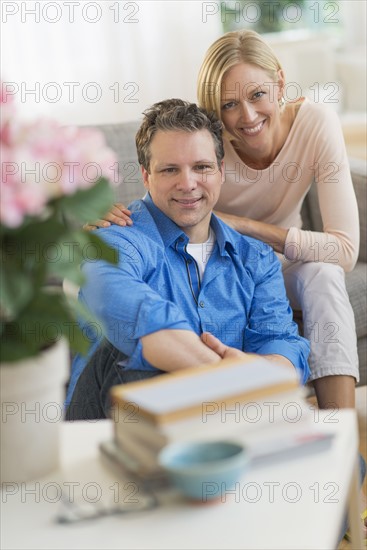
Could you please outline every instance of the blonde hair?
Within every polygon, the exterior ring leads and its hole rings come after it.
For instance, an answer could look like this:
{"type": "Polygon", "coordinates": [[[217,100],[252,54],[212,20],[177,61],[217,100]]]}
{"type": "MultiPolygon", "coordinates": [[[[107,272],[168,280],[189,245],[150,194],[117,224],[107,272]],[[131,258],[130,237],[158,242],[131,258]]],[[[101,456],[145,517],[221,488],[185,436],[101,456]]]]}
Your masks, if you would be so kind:
{"type": "Polygon", "coordinates": [[[248,30],[242,30],[227,33],[213,43],[207,52],[199,72],[197,88],[197,93],[199,105],[208,111],[214,111],[221,120],[221,91],[222,81],[225,74],[230,68],[240,63],[245,63],[253,65],[265,70],[273,82],[278,80],[278,71],[283,69],[280,62],[271,48],[261,37],[258,33],[248,30]]]}

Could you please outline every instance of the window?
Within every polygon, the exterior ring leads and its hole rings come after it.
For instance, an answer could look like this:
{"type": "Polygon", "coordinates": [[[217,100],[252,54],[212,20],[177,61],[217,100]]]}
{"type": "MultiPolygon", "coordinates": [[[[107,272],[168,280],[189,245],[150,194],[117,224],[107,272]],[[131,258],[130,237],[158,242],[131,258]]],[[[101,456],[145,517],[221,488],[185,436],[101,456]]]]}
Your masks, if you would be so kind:
{"type": "Polygon", "coordinates": [[[327,0],[299,0],[295,1],[289,0],[240,0],[236,1],[219,2],[220,8],[219,12],[224,32],[245,28],[249,28],[261,34],[302,29],[311,29],[309,30],[340,32],[340,8],[338,0],[331,1],[327,0]]]}

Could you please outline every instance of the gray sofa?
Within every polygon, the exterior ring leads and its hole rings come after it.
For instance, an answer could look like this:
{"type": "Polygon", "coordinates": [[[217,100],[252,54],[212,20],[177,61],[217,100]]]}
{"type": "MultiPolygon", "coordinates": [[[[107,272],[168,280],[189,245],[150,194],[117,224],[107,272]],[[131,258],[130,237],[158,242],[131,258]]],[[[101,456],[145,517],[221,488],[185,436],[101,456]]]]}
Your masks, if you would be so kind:
{"type": "MultiPolygon", "coordinates": [[[[360,385],[367,385],[367,317],[366,312],[367,306],[366,301],[367,279],[367,254],[366,237],[367,203],[366,199],[367,181],[366,161],[355,159],[350,159],[352,176],[357,198],[359,209],[361,236],[360,249],[358,262],[353,272],[346,274],[346,280],[347,288],[355,315],[358,341],[358,350],[360,365],[360,385]]],[[[135,150],[135,135],[139,125],[139,121],[110,125],[97,126],[105,135],[108,144],[118,155],[121,182],[116,191],[116,200],[126,205],[134,199],[142,197],[145,192],[135,150]]],[[[318,231],[322,230],[322,224],[315,187],[313,185],[304,202],[302,213],[305,228],[318,231]]]]}

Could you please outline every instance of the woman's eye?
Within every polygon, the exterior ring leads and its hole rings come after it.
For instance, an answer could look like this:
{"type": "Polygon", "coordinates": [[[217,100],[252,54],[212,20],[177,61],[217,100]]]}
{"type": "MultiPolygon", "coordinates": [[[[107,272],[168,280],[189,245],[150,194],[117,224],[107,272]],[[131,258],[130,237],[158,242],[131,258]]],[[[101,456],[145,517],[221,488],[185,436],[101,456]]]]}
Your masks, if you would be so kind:
{"type": "Polygon", "coordinates": [[[230,109],[234,107],[236,105],[234,101],[232,101],[227,103],[226,103],[222,105],[222,110],[225,110],[230,109]]]}
{"type": "Polygon", "coordinates": [[[257,91],[259,92],[255,92],[252,97],[253,100],[257,100],[261,98],[265,93],[264,91],[257,91]]]}

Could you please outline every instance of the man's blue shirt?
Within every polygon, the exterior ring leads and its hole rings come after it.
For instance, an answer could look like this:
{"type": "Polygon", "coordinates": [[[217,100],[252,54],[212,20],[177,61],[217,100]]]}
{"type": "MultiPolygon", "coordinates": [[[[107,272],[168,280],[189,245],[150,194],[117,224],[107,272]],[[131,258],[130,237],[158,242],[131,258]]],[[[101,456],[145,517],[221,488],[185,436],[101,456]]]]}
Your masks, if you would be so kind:
{"type": "MultiPolygon", "coordinates": [[[[155,370],[142,356],[141,337],[163,329],[177,329],[193,331],[199,335],[206,331],[211,332],[227,345],[248,352],[263,354],[279,354],[288,358],[300,373],[300,379],[304,383],[309,375],[308,359],[309,343],[299,335],[286,295],[280,263],[271,247],[255,239],[241,235],[229,227],[213,214],[210,223],[216,237],[215,247],[209,258],[196,297],[193,292],[187,262],[195,261],[181,251],[189,240],[187,235],[152,202],[148,193],[144,198],[129,205],[134,223],[131,227],[114,226],[99,230],[99,235],[119,252],[119,264],[114,266],[103,261],[85,262],[83,266],[87,281],[80,293],[80,299],[103,324],[107,339],[127,356],[125,369],[155,370]]],[[[71,396],[78,378],[86,363],[85,358],[77,356],[73,364],[68,400],[71,396]]],[[[99,339],[92,347],[90,354],[98,347],[99,339]]]]}

